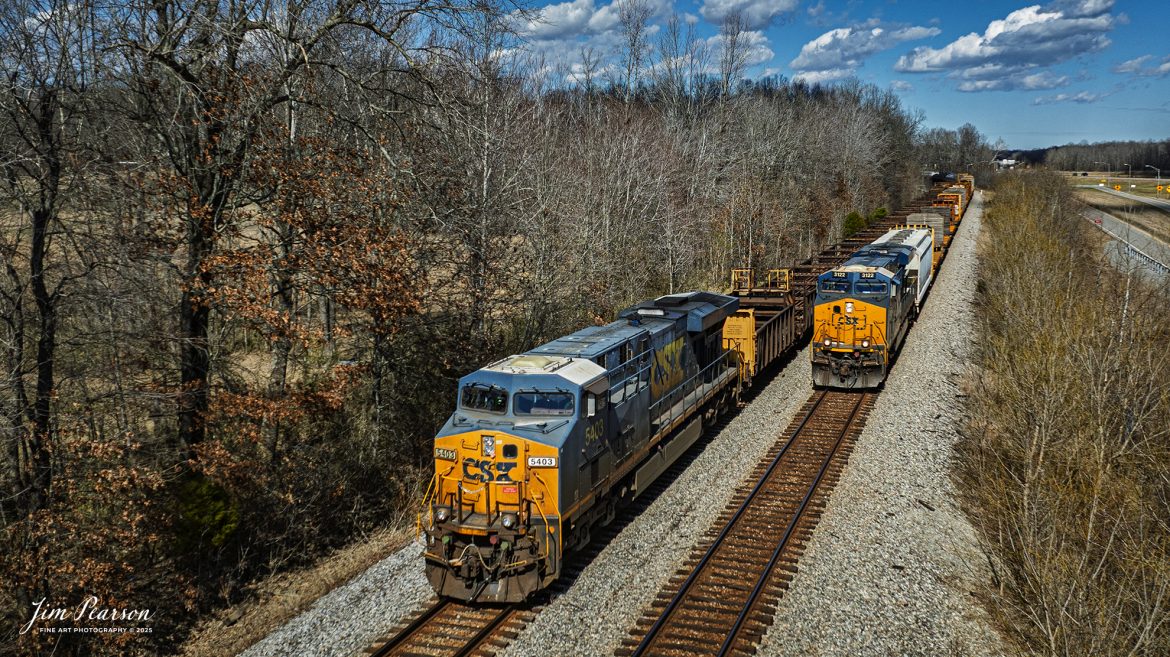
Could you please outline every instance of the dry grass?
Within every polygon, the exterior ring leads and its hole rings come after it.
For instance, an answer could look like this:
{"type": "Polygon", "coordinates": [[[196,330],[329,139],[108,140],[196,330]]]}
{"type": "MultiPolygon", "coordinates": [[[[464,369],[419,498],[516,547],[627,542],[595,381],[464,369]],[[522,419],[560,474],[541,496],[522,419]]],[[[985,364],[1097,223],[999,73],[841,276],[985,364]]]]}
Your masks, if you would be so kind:
{"type": "Polygon", "coordinates": [[[981,533],[996,580],[983,594],[990,611],[1012,640],[1033,654],[1059,656],[1170,655],[1170,449],[1170,358],[1165,351],[1170,329],[1161,318],[1168,292],[1119,275],[1097,260],[1069,189],[1056,175],[1031,173],[1006,177],[988,213],[981,250],[978,379],[973,382],[967,430],[956,474],[967,510],[981,533]]]}
{"type": "Polygon", "coordinates": [[[203,621],[178,653],[184,657],[224,657],[238,654],[311,606],[317,599],[343,584],[408,543],[413,537],[413,530],[385,529],[336,552],[312,567],[276,575],[253,586],[253,599],[220,611],[213,617],[203,621]]]}
{"type": "Polygon", "coordinates": [[[1088,205],[1114,216],[1145,231],[1164,242],[1170,243],[1170,213],[1147,204],[1133,201],[1104,192],[1090,189],[1078,189],[1075,196],[1088,205]]]}

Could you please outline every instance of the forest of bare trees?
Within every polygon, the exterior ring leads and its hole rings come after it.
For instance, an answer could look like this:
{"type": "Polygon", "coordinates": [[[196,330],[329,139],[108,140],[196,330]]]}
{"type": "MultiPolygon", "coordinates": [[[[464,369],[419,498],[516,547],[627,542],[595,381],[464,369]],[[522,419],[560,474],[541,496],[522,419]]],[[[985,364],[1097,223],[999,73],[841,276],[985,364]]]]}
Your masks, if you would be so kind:
{"type": "Polygon", "coordinates": [[[172,651],[199,615],[239,599],[248,584],[409,514],[430,454],[428,441],[450,407],[456,378],[494,357],[533,346],[649,296],[687,288],[721,288],[731,266],[777,267],[804,257],[838,236],[845,215],[896,206],[915,193],[924,161],[917,118],[890,92],[853,82],[826,89],[781,81],[747,84],[734,16],[723,28],[724,49],[713,53],[677,18],[658,36],[647,31],[641,0],[621,4],[623,46],[613,53],[581,52],[579,65],[553,66],[526,52],[514,7],[450,1],[133,0],[110,4],[0,0],[0,367],[0,644],[15,654],[149,654],[172,651]],[[69,608],[92,594],[105,606],[154,608],[151,635],[72,636],[20,631],[36,603],[69,608]]]}
{"type": "Polygon", "coordinates": [[[1073,144],[1046,149],[1043,154],[1044,162],[1049,168],[1066,171],[1109,171],[1140,176],[1170,175],[1170,140],[1145,142],[1131,141],[1107,142],[1088,144],[1073,144]]]}

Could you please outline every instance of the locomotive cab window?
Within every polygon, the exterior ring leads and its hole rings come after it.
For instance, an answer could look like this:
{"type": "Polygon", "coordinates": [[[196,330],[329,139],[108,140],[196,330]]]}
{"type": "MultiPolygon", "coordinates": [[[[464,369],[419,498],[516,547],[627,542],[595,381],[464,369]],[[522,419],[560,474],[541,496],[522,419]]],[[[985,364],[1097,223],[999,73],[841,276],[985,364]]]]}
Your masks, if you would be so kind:
{"type": "Polygon", "coordinates": [[[850,290],[850,284],[848,281],[826,280],[820,283],[819,287],[819,291],[823,293],[834,294],[847,294],[850,290]]]}
{"type": "Polygon", "coordinates": [[[574,411],[574,400],[572,394],[561,392],[523,392],[514,394],[514,413],[519,416],[572,416],[574,411]]]}
{"type": "Polygon", "coordinates": [[[497,386],[488,386],[481,384],[471,384],[463,386],[460,397],[460,406],[464,409],[499,414],[504,414],[507,409],[508,395],[506,390],[497,386]]]}
{"type": "Polygon", "coordinates": [[[886,295],[888,290],[887,285],[883,282],[858,282],[855,287],[856,294],[886,295]]]}
{"type": "Polygon", "coordinates": [[[593,417],[600,412],[604,412],[607,407],[608,395],[605,393],[597,394],[590,392],[585,392],[585,417],[593,417]]]}

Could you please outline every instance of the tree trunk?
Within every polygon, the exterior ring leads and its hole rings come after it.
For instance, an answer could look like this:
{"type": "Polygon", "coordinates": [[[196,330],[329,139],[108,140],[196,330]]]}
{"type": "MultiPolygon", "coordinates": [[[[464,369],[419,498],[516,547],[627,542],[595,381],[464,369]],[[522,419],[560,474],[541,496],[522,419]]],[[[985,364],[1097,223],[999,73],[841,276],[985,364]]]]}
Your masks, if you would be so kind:
{"type": "Polygon", "coordinates": [[[181,444],[187,449],[189,458],[194,458],[193,447],[204,439],[206,429],[204,419],[208,409],[210,360],[208,334],[211,308],[203,297],[203,291],[211,282],[207,273],[202,271],[202,265],[211,252],[214,234],[208,206],[204,205],[197,209],[189,210],[187,243],[188,261],[180,305],[180,386],[178,416],[178,431],[181,444]]]}

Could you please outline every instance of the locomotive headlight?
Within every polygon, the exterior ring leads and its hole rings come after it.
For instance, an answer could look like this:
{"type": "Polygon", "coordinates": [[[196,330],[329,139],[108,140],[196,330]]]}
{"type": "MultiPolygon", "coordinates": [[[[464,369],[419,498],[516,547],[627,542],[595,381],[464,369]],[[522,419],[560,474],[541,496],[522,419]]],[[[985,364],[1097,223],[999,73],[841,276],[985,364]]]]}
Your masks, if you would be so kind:
{"type": "Polygon", "coordinates": [[[828,348],[832,346],[832,340],[828,338],[827,337],[824,341],[824,345],[827,349],[828,348]]]}
{"type": "Polygon", "coordinates": [[[484,435],[482,438],[482,452],[485,457],[495,457],[495,441],[492,436],[484,435]]]}
{"type": "Polygon", "coordinates": [[[863,339],[860,345],[864,348],[868,348],[870,345],[870,341],[867,339],[863,339]]]}
{"type": "Polygon", "coordinates": [[[845,312],[848,313],[852,313],[854,309],[854,305],[851,301],[845,303],[845,312]]]}
{"type": "Polygon", "coordinates": [[[509,529],[514,529],[518,525],[519,521],[518,515],[514,513],[504,513],[501,518],[501,523],[504,528],[509,529]]]}
{"type": "Polygon", "coordinates": [[[435,521],[439,523],[446,522],[451,516],[451,510],[450,506],[441,505],[435,506],[433,512],[435,521]]]}

